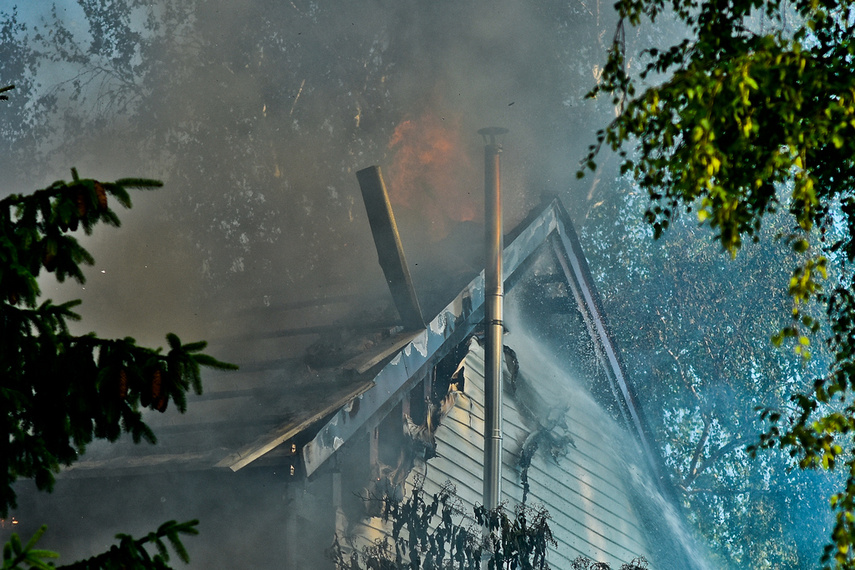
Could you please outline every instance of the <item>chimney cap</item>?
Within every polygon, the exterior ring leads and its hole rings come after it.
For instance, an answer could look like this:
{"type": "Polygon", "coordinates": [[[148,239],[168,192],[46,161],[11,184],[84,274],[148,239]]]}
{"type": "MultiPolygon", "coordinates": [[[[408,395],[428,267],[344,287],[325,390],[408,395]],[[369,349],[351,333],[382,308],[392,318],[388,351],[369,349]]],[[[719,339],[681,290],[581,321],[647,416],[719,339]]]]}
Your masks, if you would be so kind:
{"type": "Polygon", "coordinates": [[[503,135],[509,132],[509,130],[505,128],[499,127],[487,127],[479,130],[478,132],[482,137],[485,144],[496,145],[496,140],[498,136],[503,135]]]}

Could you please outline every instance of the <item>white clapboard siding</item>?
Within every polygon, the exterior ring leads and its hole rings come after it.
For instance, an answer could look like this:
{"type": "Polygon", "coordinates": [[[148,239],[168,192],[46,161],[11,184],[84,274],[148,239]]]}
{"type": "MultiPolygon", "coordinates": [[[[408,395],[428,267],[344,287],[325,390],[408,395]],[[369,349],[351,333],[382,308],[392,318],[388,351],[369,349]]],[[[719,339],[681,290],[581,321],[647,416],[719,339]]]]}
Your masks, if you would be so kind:
{"type": "MultiPolygon", "coordinates": [[[[638,556],[649,556],[642,528],[633,510],[626,485],[627,475],[625,466],[618,459],[609,432],[613,428],[587,397],[580,397],[575,405],[571,394],[566,423],[577,447],[569,447],[567,455],[556,461],[543,449],[535,454],[528,472],[530,488],[528,502],[533,505],[543,504],[551,514],[550,526],[559,545],[548,555],[553,568],[567,568],[579,554],[618,567],[638,556]]],[[[465,362],[465,391],[436,432],[438,457],[428,462],[423,488],[429,495],[436,492],[449,480],[470,512],[473,505],[482,503],[484,400],[483,389],[484,378],[483,349],[474,341],[465,362]]],[[[522,500],[518,455],[525,440],[534,428],[530,419],[525,418],[513,396],[506,392],[503,409],[503,498],[511,508],[522,500]]]]}

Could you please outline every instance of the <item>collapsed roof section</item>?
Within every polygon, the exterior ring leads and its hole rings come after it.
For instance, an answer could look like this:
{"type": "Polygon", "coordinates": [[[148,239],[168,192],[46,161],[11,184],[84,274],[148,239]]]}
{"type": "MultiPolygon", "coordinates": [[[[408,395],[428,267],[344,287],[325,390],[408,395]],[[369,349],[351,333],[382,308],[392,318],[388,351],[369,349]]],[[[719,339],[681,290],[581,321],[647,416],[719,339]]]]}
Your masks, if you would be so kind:
{"type": "MultiPolygon", "coordinates": [[[[385,415],[455,346],[465,339],[483,319],[484,277],[483,272],[475,278],[422,330],[415,333],[373,379],[373,385],[341,407],[301,450],[307,476],[313,474],[346,442],[355,435],[376,427],[385,415]]],[[[591,275],[577,236],[567,213],[559,201],[555,200],[528,217],[507,239],[504,251],[504,280],[508,291],[534,260],[536,252],[543,246],[550,248],[554,254],[587,328],[599,362],[607,377],[624,422],[637,437],[656,474],[660,474],[633,392],[627,381],[623,366],[611,337],[591,275]]],[[[248,457],[268,448],[278,438],[272,434],[268,442],[258,442],[254,451],[248,447],[242,455],[248,457]]]]}

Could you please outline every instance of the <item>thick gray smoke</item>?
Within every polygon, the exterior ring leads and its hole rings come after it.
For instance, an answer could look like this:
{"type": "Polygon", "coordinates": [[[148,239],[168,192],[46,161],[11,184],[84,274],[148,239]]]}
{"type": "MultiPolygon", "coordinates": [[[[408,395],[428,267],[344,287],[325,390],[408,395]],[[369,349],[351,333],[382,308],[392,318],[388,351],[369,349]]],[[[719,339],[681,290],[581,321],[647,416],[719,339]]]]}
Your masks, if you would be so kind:
{"type": "MultiPolygon", "coordinates": [[[[135,209],[121,213],[122,229],[102,228],[83,240],[97,261],[83,287],[43,280],[45,297],[83,299],[81,332],[94,330],[105,336],[133,336],[145,344],[162,344],[163,334],[173,330],[184,340],[211,339],[213,355],[250,368],[256,362],[300,356],[315,339],[292,330],[356,320],[394,325],[396,315],[383,312],[389,296],[378,262],[354,172],[377,163],[385,172],[409,261],[426,311],[442,306],[479,267],[482,254],[482,145],[477,129],[493,125],[508,128],[503,159],[506,229],[514,226],[547,194],[558,194],[579,221],[612,189],[598,178],[577,183],[573,176],[595,130],[612,116],[610,104],[585,102],[583,96],[594,85],[614,23],[610,4],[595,0],[564,2],[381,0],[366,2],[295,0],[168,0],[103,3],[80,0],[83,7],[61,2],[53,13],[20,12],[23,61],[21,75],[0,79],[18,84],[6,130],[18,134],[2,161],[3,192],[25,192],[69,175],[75,165],[83,176],[108,180],[130,175],[163,179],[163,190],[134,196],[135,209]],[[305,307],[300,303],[322,298],[340,299],[335,307],[305,307]]],[[[155,522],[200,516],[206,545],[246,540],[272,545],[282,521],[267,508],[275,500],[285,518],[294,498],[282,489],[260,489],[252,474],[239,473],[234,497],[209,497],[165,473],[153,488],[128,478],[117,479],[108,496],[77,481],[62,482],[64,493],[41,501],[41,509],[52,510],[57,528],[75,528],[90,539],[64,551],[71,558],[105,548],[115,530],[143,532],[151,528],[128,513],[147,510],[155,522]],[[246,509],[257,508],[258,520],[246,521],[246,509]],[[70,495],[84,499],[84,506],[67,500],[70,495]]],[[[263,567],[268,553],[234,545],[244,558],[234,562],[243,568],[263,567]]],[[[222,560],[216,552],[192,550],[194,567],[218,567],[222,560]]],[[[207,378],[213,392],[234,388],[226,376],[207,378]]],[[[205,475],[213,487],[229,474],[205,475]]],[[[8,57],[0,69],[13,70],[8,57]]]]}
{"type": "MultiPolygon", "coordinates": [[[[461,246],[459,234],[439,250],[434,246],[461,221],[449,216],[460,205],[477,224],[482,206],[480,127],[498,124],[511,130],[505,141],[505,215],[509,228],[547,193],[562,193],[571,205],[583,204],[588,188],[571,190],[571,177],[591,136],[593,107],[581,98],[593,84],[608,24],[597,3],[524,5],[519,3],[385,2],[240,2],[174,3],[166,0],[151,7],[95,11],[60,5],[55,17],[71,31],[71,42],[46,46],[84,54],[82,63],[40,63],[35,67],[38,86],[16,92],[50,117],[34,147],[45,160],[15,168],[18,190],[68,175],[68,166],[76,166],[84,176],[103,178],[136,175],[163,178],[166,187],[152,196],[138,197],[121,231],[102,231],[89,241],[98,263],[84,292],[73,286],[66,296],[83,296],[89,327],[120,335],[132,320],[135,334],[148,338],[167,328],[198,335],[229,300],[241,305],[279,304],[342,291],[380,295],[384,293],[354,171],[376,163],[389,173],[413,145],[453,144],[454,179],[436,180],[442,164],[396,186],[388,179],[408,254],[423,288],[441,266],[437,259],[461,246]],[[392,144],[406,121],[413,125],[403,144],[392,144]],[[423,142],[428,136],[453,140],[423,142]]],[[[45,33],[58,24],[48,14],[29,34],[45,33]]]]}

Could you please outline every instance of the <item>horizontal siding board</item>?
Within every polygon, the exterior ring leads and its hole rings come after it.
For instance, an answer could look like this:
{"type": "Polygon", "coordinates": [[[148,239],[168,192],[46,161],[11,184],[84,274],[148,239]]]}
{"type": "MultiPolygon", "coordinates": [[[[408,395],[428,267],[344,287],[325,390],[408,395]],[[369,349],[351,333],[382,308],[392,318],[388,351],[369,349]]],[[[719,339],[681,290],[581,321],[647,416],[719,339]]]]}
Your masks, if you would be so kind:
{"type": "MultiPolygon", "coordinates": [[[[630,551],[611,539],[616,534],[625,535],[618,527],[586,514],[586,510],[559,492],[552,491],[549,487],[533,480],[530,503],[548,505],[553,518],[550,525],[560,546],[549,556],[555,568],[567,567],[571,561],[581,554],[600,560],[624,563],[644,551],[643,547],[630,537],[626,537],[628,542],[636,544],[630,551]],[[560,510],[555,508],[560,505],[560,510]]],[[[469,506],[468,513],[474,505],[481,503],[481,480],[480,476],[452,461],[446,460],[437,465],[431,460],[424,486],[425,494],[432,495],[438,492],[447,481],[451,481],[456,485],[458,496],[469,506]]],[[[513,505],[522,499],[518,479],[507,476],[517,474],[506,470],[503,479],[505,493],[513,498],[513,505]]]]}
{"type": "Polygon", "coordinates": [[[610,512],[622,512],[629,503],[629,498],[625,488],[614,483],[614,478],[617,470],[607,471],[605,475],[597,471],[588,469],[583,457],[574,456],[572,448],[568,456],[561,459],[554,469],[545,462],[553,462],[551,458],[547,459],[539,452],[535,454],[529,472],[529,479],[548,480],[584,497],[589,501],[610,512]]]}
{"type": "Polygon", "coordinates": [[[596,504],[591,502],[582,494],[578,494],[572,490],[573,495],[569,496],[564,491],[568,488],[551,485],[547,482],[535,478],[530,480],[531,492],[531,502],[547,505],[562,505],[561,511],[553,515],[554,521],[560,521],[565,517],[586,528],[595,529],[595,533],[605,538],[607,542],[618,544],[627,544],[626,548],[637,551],[644,547],[639,539],[640,535],[640,530],[633,520],[613,513],[606,512],[596,504]]]}
{"type": "MultiPolygon", "coordinates": [[[[577,444],[556,462],[544,448],[536,452],[529,468],[529,504],[543,504],[551,514],[550,526],[559,545],[550,552],[550,564],[556,568],[567,568],[575,558],[582,555],[617,566],[648,554],[644,533],[636,517],[624,482],[625,468],[617,457],[599,418],[587,408],[586,400],[570,401],[565,425],[577,444]]],[[[410,485],[422,477],[421,485],[427,497],[437,494],[448,481],[455,486],[459,499],[465,504],[467,519],[471,523],[472,507],[482,503],[483,483],[483,357],[480,347],[473,345],[465,361],[465,389],[435,432],[438,456],[430,460],[422,473],[410,475],[410,485]]],[[[503,496],[511,508],[522,500],[519,459],[524,443],[537,424],[518,407],[513,395],[506,394],[503,407],[503,496]]]]}
{"type": "MultiPolygon", "coordinates": [[[[617,489],[611,482],[614,478],[614,466],[601,461],[603,440],[603,433],[601,429],[602,419],[591,413],[589,405],[576,405],[571,401],[565,420],[577,446],[570,449],[569,455],[578,454],[586,469],[596,474],[605,485],[617,489]]],[[[478,347],[470,352],[465,361],[465,369],[467,373],[466,391],[474,402],[483,401],[483,351],[478,347]]],[[[505,398],[503,409],[504,436],[506,440],[510,438],[516,440],[518,450],[530,432],[530,428],[516,406],[511,403],[509,398],[505,398]],[[520,440],[519,433],[525,434],[520,440]],[[521,432],[514,432],[515,428],[521,432]]],[[[477,403],[471,407],[474,418],[472,425],[479,433],[483,433],[483,406],[477,403]]],[[[510,449],[513,447],[506,443],[503,447],[510,449]]]]}
{"type": "MultiPolygon", "coordinates": [[[[617,467],[612,463],[602,461],[603,453],[588,445],[584,445],[576,439],[576,447],[569,447],[565,456],[561,457],[558,461],[560,465],[568,464],[568,468],[573,472],[582,471],[589,473],[596,483],[592,481],[588,484],[594,484],[606,494],[611,495],[622,490],[614,483],[617,467]]],[[[509,453],[518,458],[525,440],[525,437],[513,439],[505,445],[506,454],[509,453]]],[[[539,449],[534,457],[539,457],[545,453],[539,449]]],[[[507,436],[511,430],[505,430],[506,439],[511,439],[507,436]]],[[[512,467],[517,468],[516,463],[512,467]]],[[[529,433],[525,433],[526,438],[529,433]]],[[[553,461],[550,457],[549,461],[553,461]]]]}
{"type": "MultiPolygon", "coordinates": [[[[630,500],[622,482],[622,466],[615,459],[607,437],[603,432],[602,421],[588,407],[586,401],[566,398],[568,406],[565,422],[575,444],[556,463],[545,449],[536,451],[529,468],[530,504],[544,504],[552,515],[551,528],[560,545],[553,554],[565,562],[552,558],[556,567],[564,566],[581,554],[613,563],[624,563],[645,552],[643,533],[630,506],[630,500]]],[[[465,360],[465,392],[436,433],[438,451],[449,463],[429,476],[434,487],[442,486],[446,477],[457,485],[460,498],[471,505],[481,503],[483,463],[483,351],[474,344],[465,360]]],[[[519,455],[528,436],[538,425],[518,408],[513,395],[506,396],[503,407],[503,491],[506,499],[516,504],[522,497],[519,464],[519,455]]]]}
{"type": "MultiPolygon", "coordinates": [[[[594,503],[609,512],[618,513],[626,509],[628,498],[622,488],[614,483],[617,470],[616,466],[600,459],[608,454],[594,450],[593,445],[583,445],[577,441],[577,448],[570,448],[567,455],[558,461],[558,472],[577,481],[572,484],[573,488],[585,487],[588,492],[572,491],[576,495],[594,503]],[[588,454],[582,450],[587,446],[590,450],[588,454]]],[[[467,473],[481,474],[483,467],[483,437],[478,429],[471,430],[459,417],[453,417],[437,430],[437,440],[441,445],[438,452],[444,456],[443,449],[461,447],[466,449],[465,455],[472,461],[477,460],[477,467],[467,466],[467,473]],[[448,435],[450,430],[455,435],[448,435]]],[[[506,469],[505,476],[516,486],[520,485],[518,464],[520,451],[528,432],[506,421],[504,427],[504,444],[503,463],[506,469]]],[[[553,470],[545,467],[543,462],[552,462],[552,458],[544,459],[544,453],[540,451],[535,455],[529,474],[531,479],[545,477],[554,479],[553,470]]],[[[569,483],[560,483],[566,487],[569,483]]],[[[484,425],[478,421],[477,426],[484,425]]]]}
{"type": "MultiPolygon", "coordinates": [[[[566,457],[558,465],[536,453],[529,471],[531,490],[531,502],[549,505],[561,505],[561,511],[553,513],[553,521],[565,528],[581,525],[594,524],[607,530],[610,535],[618,535],[633,543],[632,550],[639,552],[643,547],[634,536],[640,533],[632,517],[624,516],[630,500],[624,493],[615,494],[602,492],[591,480],[596,478],[578,464],[568,470],[566,457]],[[565,516],[571,520],[573,524],[563,524],[565,516]]],[[[522,492],[517,465],[518,456],[506,448],[503,456],[505,468],[503,476],[505,494],[519,502],[522,492]]],[[[471,465],[467,465],[466,474],[478,478],[471,465]]],[[[600,548],[608,552],[614,552],[614,548],[600,548]]],[[[477,488],[477,484],[470,482],[467,486],[477,488]]],[[[603,478],[596,483],[608,483],[603,478]]],[[[480,462],[475,469],[482,469],[480,462]]]]}
{"type": "MultiPolygon", "coordinates": [[[[464,482],[467,478],[471,478],[480,481],[483,474],[482,461],[477,461],[471,456],[457,449],[450,449],[447,445],[441,448],[441,456],[436,458],[428,463],[428,472],[434,469],[454,474],[456,479],[464,482]]],[[[472,485],[476,488],[480,487],[480,485],[472,485]]]]}
{"type": "Polygon", "coordinates": [[[572,510],[569,505],[587,514],[586,516],[620,532],[620,534],[637,541],[637,537],[642,531],[636,523],[634,514],[631,510],[629,499],[626,495],[620,498],[610,498],[598,492],[596,488],[577,480],[575,485],[570,481],[548,477],[542,472],[530,472],[529,479],[531,490],[532,501],[548,505],[558,501],[565,505],[560,514],[556,518],[572,510]]]}

